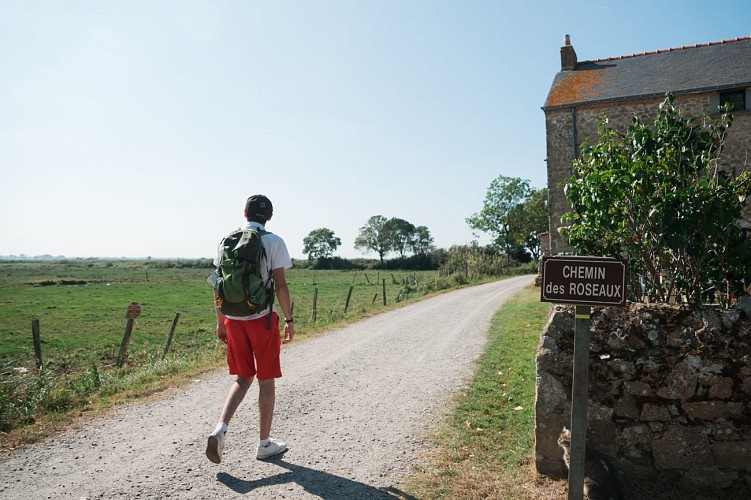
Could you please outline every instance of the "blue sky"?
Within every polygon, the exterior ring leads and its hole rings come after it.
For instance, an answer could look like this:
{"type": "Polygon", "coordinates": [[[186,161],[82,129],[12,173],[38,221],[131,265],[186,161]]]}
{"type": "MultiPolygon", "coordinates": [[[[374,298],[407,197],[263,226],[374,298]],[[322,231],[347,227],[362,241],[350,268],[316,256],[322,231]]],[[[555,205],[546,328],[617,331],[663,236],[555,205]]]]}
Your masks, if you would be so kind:
{"type": "Polygon", "coordinates": [[[582,1],[298,1],[52,1],[0,0],[0,254],[120,257],[211,257],[221,236],[242,223],[245,198],[262,192],[272,199],[276,212],[267,229],[284,236],[293,257],[302,258],[303,238],[315,228],[327,227],[343,240],[337,256],[359,257],[353,239],[370,216],[398,217],[429,228],[439,248],[488,238],[472,234],[464,219],[479,211],[490,182],[499,175],[528,179],[535,188],[545,187],[545,119],[541,107],[560,64],[559,49],[567,33],[581,61],[751,35],[751,2],[678,0],[582,1]]]}

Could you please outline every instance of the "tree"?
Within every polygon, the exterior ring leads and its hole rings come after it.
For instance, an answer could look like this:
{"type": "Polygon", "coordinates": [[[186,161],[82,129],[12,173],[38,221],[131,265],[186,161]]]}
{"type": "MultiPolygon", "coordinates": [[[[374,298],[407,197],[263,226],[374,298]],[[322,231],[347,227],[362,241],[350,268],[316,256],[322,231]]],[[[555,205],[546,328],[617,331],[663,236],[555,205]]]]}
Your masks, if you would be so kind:
{"type": "Polygon", "coordinates": [[[639,291],[633,298],[647,297],[653,301],[667,302],[674,296],[693,304],[715,299],[727,305],[733,295],[739,296],[744,293],[743,279],[748,277],[751,266],[751,242],[745,238],[738,222],[748,205],[751,188],[751,174],[744,172],[737,176],[719,168],[719,158],[732,117],[726,110],[715,122],[706,116],[700,121],[684,117],[674,104],[674,96],[669,94],[660,106],[651,128],[636,116],[624,134],[608,127],[607,117],[601,118],[598,144],[583,148],[581,158],[573,163],[573,176],[564,181],[564,192],[573,209],[563,216],[562,234],[576,251],[583,254],[611,256],[628,260],[639,291]]]}
{"type": "Polygon", "coordinates": [[[304,246],[303,253],[308,255],[308,260],[331,257],[336,250],[341,244],[340,238],[336,237],[332,230],[325,228],[321,228],[311,231],[303,240],[304,246]]]}
{"type": "Polygon", "coordinates": [[[548,191],[546,187],[538,190],[532,190],[526,200],[519,206],[518,215],[521,221],[520,230],[516,239],[521,242],[522,246],[531,254],[535,261],[538,261],[541,255],[541,251],[539,235],[548,231],[549,227],[548,210],[548,191]]]}
{"type": "Polygon", "coordinates": [[[391,218],[385,223],[383,228],[388,244],[388,249],[399,253],[400,258],[404,258],[408,249],[411,248],[412,242],[414,238],[415,226],[407,221],[399,218],[391,218]]]}
{"type": "Polygon", "coordinates": [[[381,264],[383,264],[384,256],[391,248],[387,233],[384,229],[387,219],[380,215],[376,215],[369,218],[365,226],[361,227],[358,235],[355,239],[355,243],[354,247],[364,253],[368,251],[375,251],[379,256],[381,264]]]}
{"type": "Polygon", "coordinates": [[[493,236],[495,245],[502,249],[509,259],[515,249],[522,243],[519,236],[523,226],[523,219],[521,215],[522,205],[532,193],[528,180],[500,176],[493,180],[487,191],[482,210],[465,220],[471,229],[487,232],[493,236]]]}
{"type": "Polygon", "coordinates": [[[414,230],[413,238],[410,244],[411,251],[416,255],[426,255],[435,249],[434,240],[430,233],[429,229],[425,226],[417,226],[414,230]]]}

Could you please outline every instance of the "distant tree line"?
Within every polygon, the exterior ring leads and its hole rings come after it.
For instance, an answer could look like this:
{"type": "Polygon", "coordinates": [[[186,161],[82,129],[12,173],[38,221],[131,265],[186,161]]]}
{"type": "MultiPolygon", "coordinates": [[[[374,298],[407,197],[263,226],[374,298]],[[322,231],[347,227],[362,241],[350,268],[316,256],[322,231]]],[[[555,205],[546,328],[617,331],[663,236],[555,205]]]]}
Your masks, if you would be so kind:
{"type": "Polygon", "coordinates": [[[406,220],[398,218],[387,219],[380,214],[369,218],[366,224],[360,228],[359,233],[355,240],[355,248],[364,252],[373,251],[378,254],[381,264],[383,264],[385,255],[391,252],[397,253],[400,259],[404,259],[408,254],[417,255],[425,255],[434,249],[433,239],[427,226],[416,226],[406,220]]]}
{"type": "MultiPolygon", "coordinates": [[[[436,248],[433,237],[428,227],[415,225],[407,220],[374,215],[360,228],[353,247],[364,253],[372,252],[378,255],[377,267],[388,269],[450,269],[452,273],[459,269],[467,274],[470,266],[488,270],[499,267],[488,263],[502,258],[506,261],[501,268],[513,263],[525,263],[538,260],[541,254],[539,235],[548,229],[547,200],[547,189],[532,189],[528,180],[500,176],[491,183],[481,211],[466,219],[473,230],[489,233],[494,241],[484,249],[475,243],[469,246],[455,246],[447,250],[436,248]],[[460,264],[472,260],[473,266],[460,264]],[[387,259],[390,254],[395,257],[387,259]]],[[[307,257],[309,266],[322,269],[344,269],[373,267],[373,263],[335,257],[335,252],[341,245],[341,241],[330,228],[319,228],[310,232],[303,240],[304,247],[303,252],[307,257]]]]}

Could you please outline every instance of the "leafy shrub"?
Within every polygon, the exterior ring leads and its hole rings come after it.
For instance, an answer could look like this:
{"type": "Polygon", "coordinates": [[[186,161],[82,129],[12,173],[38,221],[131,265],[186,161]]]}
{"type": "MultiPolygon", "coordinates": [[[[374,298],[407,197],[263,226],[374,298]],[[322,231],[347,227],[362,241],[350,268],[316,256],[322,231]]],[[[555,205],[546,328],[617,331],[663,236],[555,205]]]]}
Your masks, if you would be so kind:
{"type": "Polygon", "coordinates": [[[644,296],[652,301],[667,302],[674,296],[694,305],[714,300],[728,306],[733,297],[744,293],[744,278],[748,278],[751,267],[751,242],[744,237],[739,222],[748,203],[751,186],[751,174],[744,172],[738,175],[719,168],[719,157],[733,118],[726,110],[715,122],[705,116],[702,121],[684,117],[674,104],[674,96],[669,94],[663,102],[651,128],[636,116],[623,135],[607,125],[607,118],[602,118],[599,128],[599,143],[582,149],[582,157],[573,163],[573,176],[564,181],[565,195],[573,209],[562,217],[565,224],[562,234],[579,254],[612,256],[629,260],[634,281],[632,300],[640,300],[644,296]]]}
{"type": "Polygon", "coordinates": [[[387,269],[421,270],[435,270],[439,268],[439,264],[433,260],[432,256],[427,254],[419,254],[406,257],[385,260],[382,268],[387,269]]]}
{"type": "MultiPolygon", "coordinates": [[[[519,262],[515,260],[510,260],[508,255],[503,255],[495,248],[490,246],[484,247],[476,245],[469,246],[455,246],[450,249],[446,259],[440,269],[441,275],[463,275],[465,282],[485,277],[494,277],[518,273],[519,262]]],[[[536,264],[532,264],[535,268],[536,273],[536,264]]]]}
{"type": "Polygon", "coordinates": [[[319,270],[345,270],[360,269],[352,261],[339,257],[322,257],[308,262],[312,262],[311,268],[319,270]]]}

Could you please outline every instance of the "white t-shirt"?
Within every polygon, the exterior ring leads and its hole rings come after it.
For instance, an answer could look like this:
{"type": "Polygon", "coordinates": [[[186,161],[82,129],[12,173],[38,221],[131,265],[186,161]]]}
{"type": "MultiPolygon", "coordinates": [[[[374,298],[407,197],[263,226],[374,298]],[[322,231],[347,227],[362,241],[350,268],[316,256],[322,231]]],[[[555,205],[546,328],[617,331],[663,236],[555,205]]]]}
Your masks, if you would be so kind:
{"type": "MultiPolygon", "coordinates": [[[[293,264],[288,252],[286,245],[282,238],[275,234],[266,232],[261,239],[265,249],[266,257],[261,259],[261,274],[265,283],[269,278],[269,270],[273,270],[282,268],[287,269],[291,268],[293,264]]],[[[269,311],[266,307],[262,312],[248,316],[234,316],[226,315],[227,318],[239,320],[251,320],[266,316],[269,311]]],[[[265,227],[258,222],[248,221],[245,228],[257,228],[265,231],[265,227]]],[[[218,248],[217,255],[214,260],[214,266],[218,268],[222,250],[221,242],[218,248]]]]}

